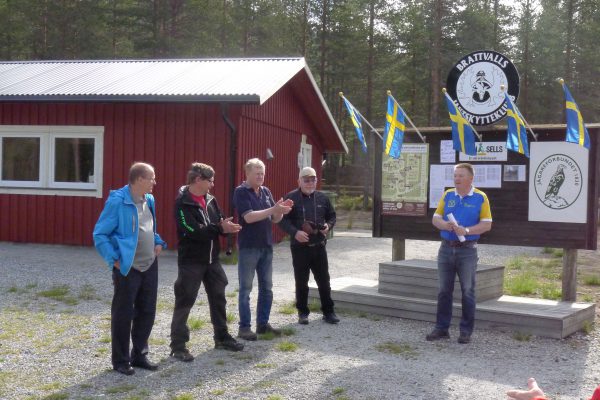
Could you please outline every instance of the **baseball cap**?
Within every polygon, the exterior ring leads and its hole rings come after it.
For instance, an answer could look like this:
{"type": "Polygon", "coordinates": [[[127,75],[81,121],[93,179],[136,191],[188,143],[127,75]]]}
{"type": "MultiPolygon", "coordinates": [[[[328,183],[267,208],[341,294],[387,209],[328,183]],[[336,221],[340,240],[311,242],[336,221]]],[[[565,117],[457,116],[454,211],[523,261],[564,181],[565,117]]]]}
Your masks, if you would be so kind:
{"type": "Polygon", "coordinates": [[[316,171],[311,167],[305,167],[300,171],[299,176],[299,178],[306,177],[316,177],[316,171]]]}

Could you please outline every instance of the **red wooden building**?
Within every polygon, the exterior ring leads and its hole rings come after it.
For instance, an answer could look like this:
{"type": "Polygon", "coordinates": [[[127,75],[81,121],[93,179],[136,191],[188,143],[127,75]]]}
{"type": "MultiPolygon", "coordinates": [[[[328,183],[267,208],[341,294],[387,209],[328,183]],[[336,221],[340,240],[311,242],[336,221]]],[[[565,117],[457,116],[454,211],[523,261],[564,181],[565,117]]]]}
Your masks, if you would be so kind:
{"type": "Polygon", "coordinates": [[[243,165],[248,158],[258,157],[266,163],[266,184],[277,198],[295,187],[299,166],[311,165],[319,171],[325,153],[348,151],[346,145],[303,58],[271,58],[267,59],[211,59],[175,60],[0,62],[0,241],[7,241],[83,245],[92,245],[92,230],[110,189],[119,188],[127,182],[128,167],[135,161],[145,161],[155,166],[157,182],[154,192],[157,202],[158,230],[173,248],[176,240],[172,209],[177,190],[185,181],[186,172],[191,162],[198,161],[212,165],[216,171],[215,193],[223,210],[230,210],[231,191],[244,179],[243,165]]]}

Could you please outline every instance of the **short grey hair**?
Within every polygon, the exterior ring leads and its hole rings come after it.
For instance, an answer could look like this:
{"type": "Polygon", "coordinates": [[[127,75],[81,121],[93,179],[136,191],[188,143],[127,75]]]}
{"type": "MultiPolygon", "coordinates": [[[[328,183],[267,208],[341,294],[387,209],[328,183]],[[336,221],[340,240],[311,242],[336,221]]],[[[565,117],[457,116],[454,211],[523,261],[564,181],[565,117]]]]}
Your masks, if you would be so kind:
{"type": "Polygon", "coordinates": [[[131,166],[129,172],[129,183],[132,184],[136,182],[138,178],[147,178],[147,175],[154,173],[154,167],[148,163],[142,162],[134,162],[131,166]]]}
{"type": "Polygon", "coordinates": [[[252,158],[247,161],[244,168],[246,173],[250,172],[254,167],[265,169],[265,165],[264,162],[257,158],[252,158]]]}

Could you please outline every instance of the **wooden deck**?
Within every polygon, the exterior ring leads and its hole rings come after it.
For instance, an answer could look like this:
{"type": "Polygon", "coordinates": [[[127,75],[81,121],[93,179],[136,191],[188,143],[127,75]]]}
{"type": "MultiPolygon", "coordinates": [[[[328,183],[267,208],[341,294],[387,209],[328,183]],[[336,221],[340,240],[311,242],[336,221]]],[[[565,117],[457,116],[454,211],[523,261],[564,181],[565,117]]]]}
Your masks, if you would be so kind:
{"type": "MultiPolygon", "coordinates": [[[[497,298],[477,303],[476,328],[482,328],[513,332],[529,333],[535,335],[560,339],[582,329],[585,323],[594,321],[595,305],[588,303],[576,303],[507,296],[497,298]]],[[[368,312],[374,314],[434,322],[437,302],[433,299],[401,296],[392,294],[380,293],[378,281],[345,277],[331,280],[333,299],[337,308],[368,312]]],[[[460,302],[454,302],[452,327],[457,328],[461,311],[460,302]]],[[[315,286],[310,285],[309,298],[318,298],[318,292],[315,286]]]]}

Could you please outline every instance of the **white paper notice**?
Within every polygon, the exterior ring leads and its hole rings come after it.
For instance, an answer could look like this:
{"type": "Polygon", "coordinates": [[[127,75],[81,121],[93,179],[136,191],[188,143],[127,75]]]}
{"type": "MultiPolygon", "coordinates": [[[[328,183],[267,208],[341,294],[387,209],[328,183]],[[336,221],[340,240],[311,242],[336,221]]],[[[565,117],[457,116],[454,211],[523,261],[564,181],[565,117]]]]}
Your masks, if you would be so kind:
{"type": "Polygon", "coordinates": [[[501,188],[501,182],[502,174],[501,165],[491,165],[484,164],[480,165],[474,165],[475,174],[473,184],[477,188],[501,188]]]}
{"type": "MultiPolygon", "coordinates": [[[[459,226],[459,225],[452,213],[449,213],[447,216],[449,221],[454,224],[454,225],[459,226]]],[[[465,236],[459,235],[457,235],[458,238],[460,242],[464,242],[466,240],[465,236]]]]}
{"type": "Polygon", "coordinates": [[[454,183],[453,175],[454,173],[454,165],[430,165],[430,185],[429,208],[436,208],[446,188],[453,187],[454,183]]]}
{"type": "Polygon", "coordinates": [[[453,148],[453,144],[452,140],[442,140],[440,143],[440,163],[456,163],[456,153],[453,148]]]}
{"type": "Polygon", "coordinates": [[[526,165],[504,165],[504,181],[513,181],[522,182],[526,181],[526,165]]]}

